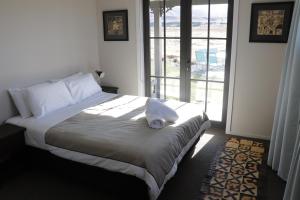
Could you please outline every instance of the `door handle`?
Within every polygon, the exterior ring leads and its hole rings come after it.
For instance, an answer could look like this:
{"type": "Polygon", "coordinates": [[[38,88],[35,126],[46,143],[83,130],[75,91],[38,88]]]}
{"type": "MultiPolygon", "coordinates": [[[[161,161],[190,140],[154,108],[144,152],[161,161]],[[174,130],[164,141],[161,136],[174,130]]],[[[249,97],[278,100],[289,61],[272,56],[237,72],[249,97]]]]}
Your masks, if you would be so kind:
{"type": "Polygon", "coordinates": [[[188,73],[191,66],[191,60],[189,59],[187,59],[187,63],[186,70],[188,73]]]}

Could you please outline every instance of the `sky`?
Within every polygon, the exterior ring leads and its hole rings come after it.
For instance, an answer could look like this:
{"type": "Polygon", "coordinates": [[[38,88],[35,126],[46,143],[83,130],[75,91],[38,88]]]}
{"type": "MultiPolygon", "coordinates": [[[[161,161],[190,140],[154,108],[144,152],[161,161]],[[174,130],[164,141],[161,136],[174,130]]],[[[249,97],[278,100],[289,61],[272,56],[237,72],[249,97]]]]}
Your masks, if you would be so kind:
{"type": "MultiPolygon", "coordinates": [[[[220,17],[227,16],[227,11],[228,5],[226,4],[218,4],[214,5],[211,5],[211,17],[220,17]]],[[[208,5],[193,5],[192,10],[193,8],[193,16],[203,17],[207,17],[208,13],[208,5]]],[[[169,11],[168,15],[180,16],[180,8],[178,5],[171,10],[169,11]]]]}
{"type": "MultiPolygon", "coordinates": [[[[193,21],[197,22],[198,21],[203,18],[207,18],[208,14],[208,5],[193,5],[192,9],[193,9],[192,13],[193,17],[193,21]]],[[[211,5],[211,18],[227,17],[227,12],[228,4],[213,4],[215,5],[211,5]]],[[[169,20],[176,21],[180,21],[180,6],[175,6],[177,7],[173,7],[171,11],[170,9],[167,13],[167,16],[169,20]]]]}

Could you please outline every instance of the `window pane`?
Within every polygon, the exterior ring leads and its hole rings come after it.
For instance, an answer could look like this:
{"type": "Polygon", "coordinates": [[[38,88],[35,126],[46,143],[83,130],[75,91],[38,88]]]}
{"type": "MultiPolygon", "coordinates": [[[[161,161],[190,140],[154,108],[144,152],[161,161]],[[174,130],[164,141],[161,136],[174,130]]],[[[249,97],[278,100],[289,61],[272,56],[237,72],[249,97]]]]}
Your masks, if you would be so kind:
{"type": "Polygon", "coordinates": [[[166,42],[166,76],[169,77],[180,77],[180,40],[178,39],[167,39],[166,42]]]}
{"type": "Polygon", "coordinates": [[[180,37],[180,26],[181,14],[180,0],[166,0],[166,37],[180,37]]]}
{"type": "Polygon", "coordinates": [[[163,28],[164,20],[164,1],[162,0],[150,0],[149,13],[150,23],[150,37],[163,37],[164,35],[164,26],[163,28]]]}
{"type": "Polygon", "coordinates": [[[179,100],[180,94],[180,80],[178,79],[166,79],[166,98],[169,99],[179,100]]]}
{"type": "Polygon", "coordinates": [[[208,0],[193,0],[192,3],[192,37],[207,37],[208,35],[208,0]]]}
{"type": "Polygon", "coordinates": [[[204,111],[205,109],[205,100],[206,86],[206,82],[202,81],[191,81],[191,103],[193,103],[200,104],[202,109],[201,111],[204,111]]]}
{"type": "Polygon", "coordinates": [[[210,44],[209,63],[209,67],[208,78],[209,80],[218,81],[224,81],[225,71],[225,67],[226,47],[226,40],[210,40],[210,44]]]}
{"type": "Polygon", "coordinates": [[[152,76],[151,81],[151,97],[153,98],[157,98],[164,99],[164,79],[160,78],[153,78],[152,76]]]}
{"type": "Polygon", "coordinates": [[[191,62],[191,78],[193,79],[204,80],[206,79],[207,65],[207,40],[205,39],[192,39],[192,43],[191,62]]]}
{"type": "Polygon", "coordinates": [[[218,1],[216,0],[211,0],[210,23],[210,37],[221,38],[226,38],[227,36],[227,19],[228,7],[227,0],[223,0],[222,3],[218,3],[218,1]]]}
{"type": "Polygon", "coordinates": [[[150,48],[151,54],[150,53],[151,58],[151,76],[164,76],[164,40],[162,39],[151,39],[150,45],[152,46],[150,48]]]}
{"type": "Polygon", "coordinates": [[[217,121],[222,121],[222,117],[223,101],[223,96],[224,84],[222,83],[216,83],[208,82],[208,86],[207,109],[207,114],[210,120],[217,121]]]}

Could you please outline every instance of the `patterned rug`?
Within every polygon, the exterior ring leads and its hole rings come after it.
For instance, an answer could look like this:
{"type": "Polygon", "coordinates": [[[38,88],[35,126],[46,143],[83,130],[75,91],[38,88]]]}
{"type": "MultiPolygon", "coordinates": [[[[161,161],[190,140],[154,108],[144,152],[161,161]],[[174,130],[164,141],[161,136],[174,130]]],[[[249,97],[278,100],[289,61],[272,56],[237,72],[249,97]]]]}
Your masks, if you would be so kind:
{"type": "Polygon", "coordinates": [[[227,141],[224,148],[217,156],[206,179],[201,188],[201,199],[206,200],[255,200],[259,199],[259,190],[264,169],[265,163],[265,148],[263,143],[262,143],[247,139],[240,139],[231,137],[227,141]]]}

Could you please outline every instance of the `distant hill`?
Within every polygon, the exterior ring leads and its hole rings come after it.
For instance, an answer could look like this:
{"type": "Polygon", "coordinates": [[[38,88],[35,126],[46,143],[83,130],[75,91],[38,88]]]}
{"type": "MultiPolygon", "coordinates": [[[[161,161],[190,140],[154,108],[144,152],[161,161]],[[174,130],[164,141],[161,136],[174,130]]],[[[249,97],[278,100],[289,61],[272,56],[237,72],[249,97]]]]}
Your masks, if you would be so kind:
{"type": "MultiPolygon", "coordinates": [[[[166,17],[166,26],[171,27],[180,27],[180,23],[178,19],[175,17],[166,17]]],[[[204,25],[208,23],[208,18],[202,17],[197,19],[192,22],[192,26],[197,26],[204,25]]],[[[227,24],[227,19],[225,18],[211,18],[210,23],[213,24],[227,24]]],[[[152,27],[154,26],[154,22],[150,22],[150,26],[152,27]]],[[[163,26],[163,21],[162,24],[163,26]]]]}

